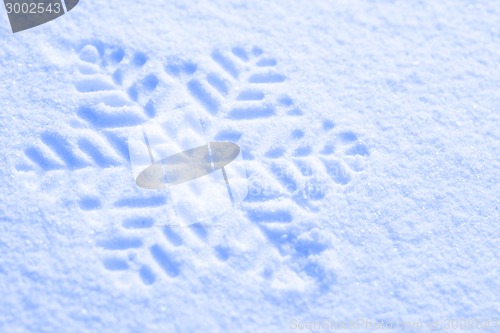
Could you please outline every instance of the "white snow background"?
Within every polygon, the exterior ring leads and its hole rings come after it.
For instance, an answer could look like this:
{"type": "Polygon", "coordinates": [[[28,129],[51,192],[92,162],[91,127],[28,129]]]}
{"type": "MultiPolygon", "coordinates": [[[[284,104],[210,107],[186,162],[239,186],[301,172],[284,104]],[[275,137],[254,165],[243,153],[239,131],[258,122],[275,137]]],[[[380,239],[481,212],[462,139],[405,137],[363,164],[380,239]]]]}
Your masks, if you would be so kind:
{"type": "Polygon", "coordinates": [[[71,12],[47,24],[13,35],[2,5],[0,18],[0,332],[289,332],[291,321],[354,320],[360,318],[390,322],[456,319],[500,319],[498,212],[500,73],[500,7],[496,1],[350,1],[106,1],[84,0],[71,12]],[[244,152],[251,192],[241,206],[211,221],[187,227],[165,227],[173,217],[168,192],[136,188],[127,157],[126,135],[138,125],[175,112],[176,105],[195,105],[203,116],[209,138],[239,142],[244,152]]]}

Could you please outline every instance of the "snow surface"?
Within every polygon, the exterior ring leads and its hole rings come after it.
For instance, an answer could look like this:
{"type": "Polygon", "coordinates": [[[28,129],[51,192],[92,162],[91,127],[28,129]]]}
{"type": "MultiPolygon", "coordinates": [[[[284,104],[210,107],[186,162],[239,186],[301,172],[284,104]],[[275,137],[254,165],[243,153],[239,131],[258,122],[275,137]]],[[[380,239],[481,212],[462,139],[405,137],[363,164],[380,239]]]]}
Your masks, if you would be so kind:
{"type": "Polygon", "coordinates": [[[0,332],[289,332],[293,319],[303,322],[324,320],[427,321],[451,319],[500,319],[498,212],[500,72],[500,8],[497,1],[393,1],[389,0],[309,1],[109,1],[83,0],[69,14],[33,29],[12,35],[4,9],[0,21],[0,184],[0,332]],[[176,105],[194,105],[203,113],[208,138],[240,143],[246,162],[250,192],[243,204],[208,223],[186,227],[166,226],[173,217],[170,197],[165,190],[140,190],[134,183],[129,163],[126,138],[132,129],[154,118],[175,113],[176,105]]]}

